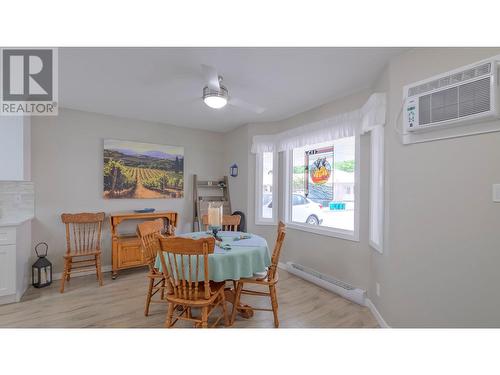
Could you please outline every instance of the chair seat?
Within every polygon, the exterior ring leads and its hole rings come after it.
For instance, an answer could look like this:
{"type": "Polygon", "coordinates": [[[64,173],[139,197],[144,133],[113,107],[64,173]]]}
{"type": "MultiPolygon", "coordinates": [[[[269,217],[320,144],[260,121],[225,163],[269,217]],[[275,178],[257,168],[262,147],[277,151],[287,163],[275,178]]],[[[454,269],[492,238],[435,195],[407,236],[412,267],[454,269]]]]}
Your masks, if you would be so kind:
{"type": "Polygon", "coordinates": [[[240,282],[247,283],[260,284],[273,285],[277,283],[279,278],[278,272],[276,272],[275,277],[273,280],[269,280],[267,274],[263,277],[260,277],[257,275],[253,277],[249,278],[242,278],[238,281],[240,282]]]}
{"type": "Polygon", "coordinates": [[[102,254],[100,250],[89,250],[91,251],[84,252],[72,253],[68,253],[63,256],[65,258],[79,257],[86,256],[90,256],[102,254]]]}
{"type": "MultiPolygon", "coordinates": [[[[210,281],[210,288],[211,296],[209,299],[189,300],[183,298],[177,297],[171,292],[166,295],[166,299],[170,302],[175,303],[194,306],[202,306],[212,304],[215,300],[221,289],[224,290],[225,282],[216,282],[210,281]]],[[[205,291],[203,283],[200,283],[198,290],[198,296],[202,298],[204,295],[205,291]]]]}
{"type": "Polygon", "coordinates": [[[257,279],[263,279],[267,277],[268,271],[267,267],[266,266],[266,270],[261,272],[256,272],[254,273],[252,278],[257,279]]]}

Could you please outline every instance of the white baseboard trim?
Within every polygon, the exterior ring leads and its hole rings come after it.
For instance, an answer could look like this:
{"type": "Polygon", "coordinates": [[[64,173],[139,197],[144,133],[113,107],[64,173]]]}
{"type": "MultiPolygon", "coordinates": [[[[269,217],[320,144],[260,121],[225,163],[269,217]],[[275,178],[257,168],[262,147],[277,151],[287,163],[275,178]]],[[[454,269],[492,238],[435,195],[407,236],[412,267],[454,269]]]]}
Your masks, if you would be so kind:
{"type": "Polygon", "coordinates": [[[334,293],[362,306],[365,306],[366,291],[349,284],[336,279],[332,276],[327,275],[305,266],[291,262],[288,262],[284,265],[287,271],[294,275],[320,287],[334,293]]]}
{"type": "Polygon", "coordinates": [[[371,300],[369,298],[365,298],[365,306],[369,308],[371,312],[374,316],[378,323],[381,328],[391,328],[386,322],[371,300]]]}
{"type": "MultiPolygon", "coordinates": [[[[88,271],[76,273],[71,275],[72,278],[77,277],[95,274],[95,271],[91,270],[88,271]]],[[[57,273],[53,274],[53,281],[60,280],[61,280],[63,272],[59,273],[57,273]]],[[[112,266],[110,265],[106,265],[108,266],[102,266],[101,270],[103,271],[101,272],[109,272],[112,270],[112,266]]]]}
{"type": "Polygon", "coordinates": [[[287,268],[286,264],[282,263],[283,262],[278,262],[278,268],[285,270],[287,270],[287,268]]]}

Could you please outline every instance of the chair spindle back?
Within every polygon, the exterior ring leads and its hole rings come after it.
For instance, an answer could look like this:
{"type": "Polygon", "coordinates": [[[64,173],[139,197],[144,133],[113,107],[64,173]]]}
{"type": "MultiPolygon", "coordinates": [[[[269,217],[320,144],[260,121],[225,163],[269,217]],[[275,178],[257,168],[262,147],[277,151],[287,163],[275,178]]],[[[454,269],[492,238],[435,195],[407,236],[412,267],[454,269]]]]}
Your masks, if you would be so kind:
{"type": "Polygon", "coordinates": [[[99,213],[85,213],[73,214],[63,213],[61,216],[62,222],[66,225],[67,254],[73,253],[81,255],[93,252],[100,251],[102,226],[105,216],[104,211],[99,213]]]}
{"type": "Polygon", "coordinates": [[[242,218],[238,215],[224,215],[223,218],[222,225],[222,229],[225,231],[238,231],[241,219],[242,218]]]}
{"type": "Polygon", "coordinates": [[[160,238],[160,246],[163,256],[160,256],[163,271],[169,285],[169,290],[171,290],[176,298],[191,301],[202,299],[210,299],[211,294],[210,290],[209,273],[208,255],[214,252],[215,239],[211,237],[209,238],[193,239],[178,237],[168,237],[166,238],[160,238]],[[202,266],[203,268],[203,289],[204,293],[200,297],[200,271],[202,266]]]}
{"type": "Polygon", "coordinates": [[[147,221],[137,224],[137,233],[141,241],[141,246],[143,253],[145,259],[151,271],[153,271],[157,253],[160,247],[159,244],[159,238],[164,225],[163,219],[160,218],[153,221],[147,221]]]}
{"type": "MultiPolygon", "coordinates": [[[[223,215],[222,222],[222,230],[225,231],[238,231],[241,219],[242,218],[238,215],[223,215]]],[[[202,218],[202,222],[205,228],[205,230],[209,230],[208,219],[208,215],[203,215],[202,218]]]]}

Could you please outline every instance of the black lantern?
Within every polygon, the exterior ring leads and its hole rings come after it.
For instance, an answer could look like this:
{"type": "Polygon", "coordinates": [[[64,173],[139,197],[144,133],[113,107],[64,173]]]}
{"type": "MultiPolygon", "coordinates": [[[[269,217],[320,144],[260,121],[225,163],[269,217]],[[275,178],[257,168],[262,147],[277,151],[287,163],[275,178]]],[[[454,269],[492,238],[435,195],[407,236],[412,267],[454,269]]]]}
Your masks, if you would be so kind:
{"type": "Polygon", "coordinates": [[[52,283],[52,265],[50,261],[46,258],[48,251],[48,245],[44,242],[35,245],[35,251],[38,258],[36,262],[32,265],[32,285],[37,288],[46,287],[52,283]],[[38,246],[45,246],[45,253],[41,255],[38,251],[38,246]]]}
{"type": "Polygon", "coordinates": [[[233,177],[237,177],[238,175],[238,168],[237,164],[233,164],[230,168],[230,175],[233,177]]]}

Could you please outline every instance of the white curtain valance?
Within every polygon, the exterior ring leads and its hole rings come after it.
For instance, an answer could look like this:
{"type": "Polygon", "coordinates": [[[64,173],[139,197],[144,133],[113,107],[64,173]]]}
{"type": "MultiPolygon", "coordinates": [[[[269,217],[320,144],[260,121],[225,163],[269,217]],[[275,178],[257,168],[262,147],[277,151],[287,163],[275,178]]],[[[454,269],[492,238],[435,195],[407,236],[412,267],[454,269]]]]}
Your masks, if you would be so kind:
{"type": "Polygon", "coordinates": [[[253,153],[272,152],[276,151],[280,152],[307,145],[353,136],[359,132],[362,134],[378,126],[383,126],[385,123],[386,101],[386,93],[373,93],[363,107],[357,110],[337,115],[330,118],[307,124],[277,134],[269,135],[257,135],[253,137],[251,152],[253,153]]]}
{"type": "Polygon", "coordinates": [[[257,135],[253,136],[252,146],[251,151],[253,153],[274,152],[276,148],[276,135],[272,134],[274,135],[257,135]]]}
{"type": "Polygon", "coordinates": [[[386,119],[386,93],[373,93],[361,109],[362,120],[361,129],[361,135],[369,131],[378,126],[384,126],[386,119]]]}

